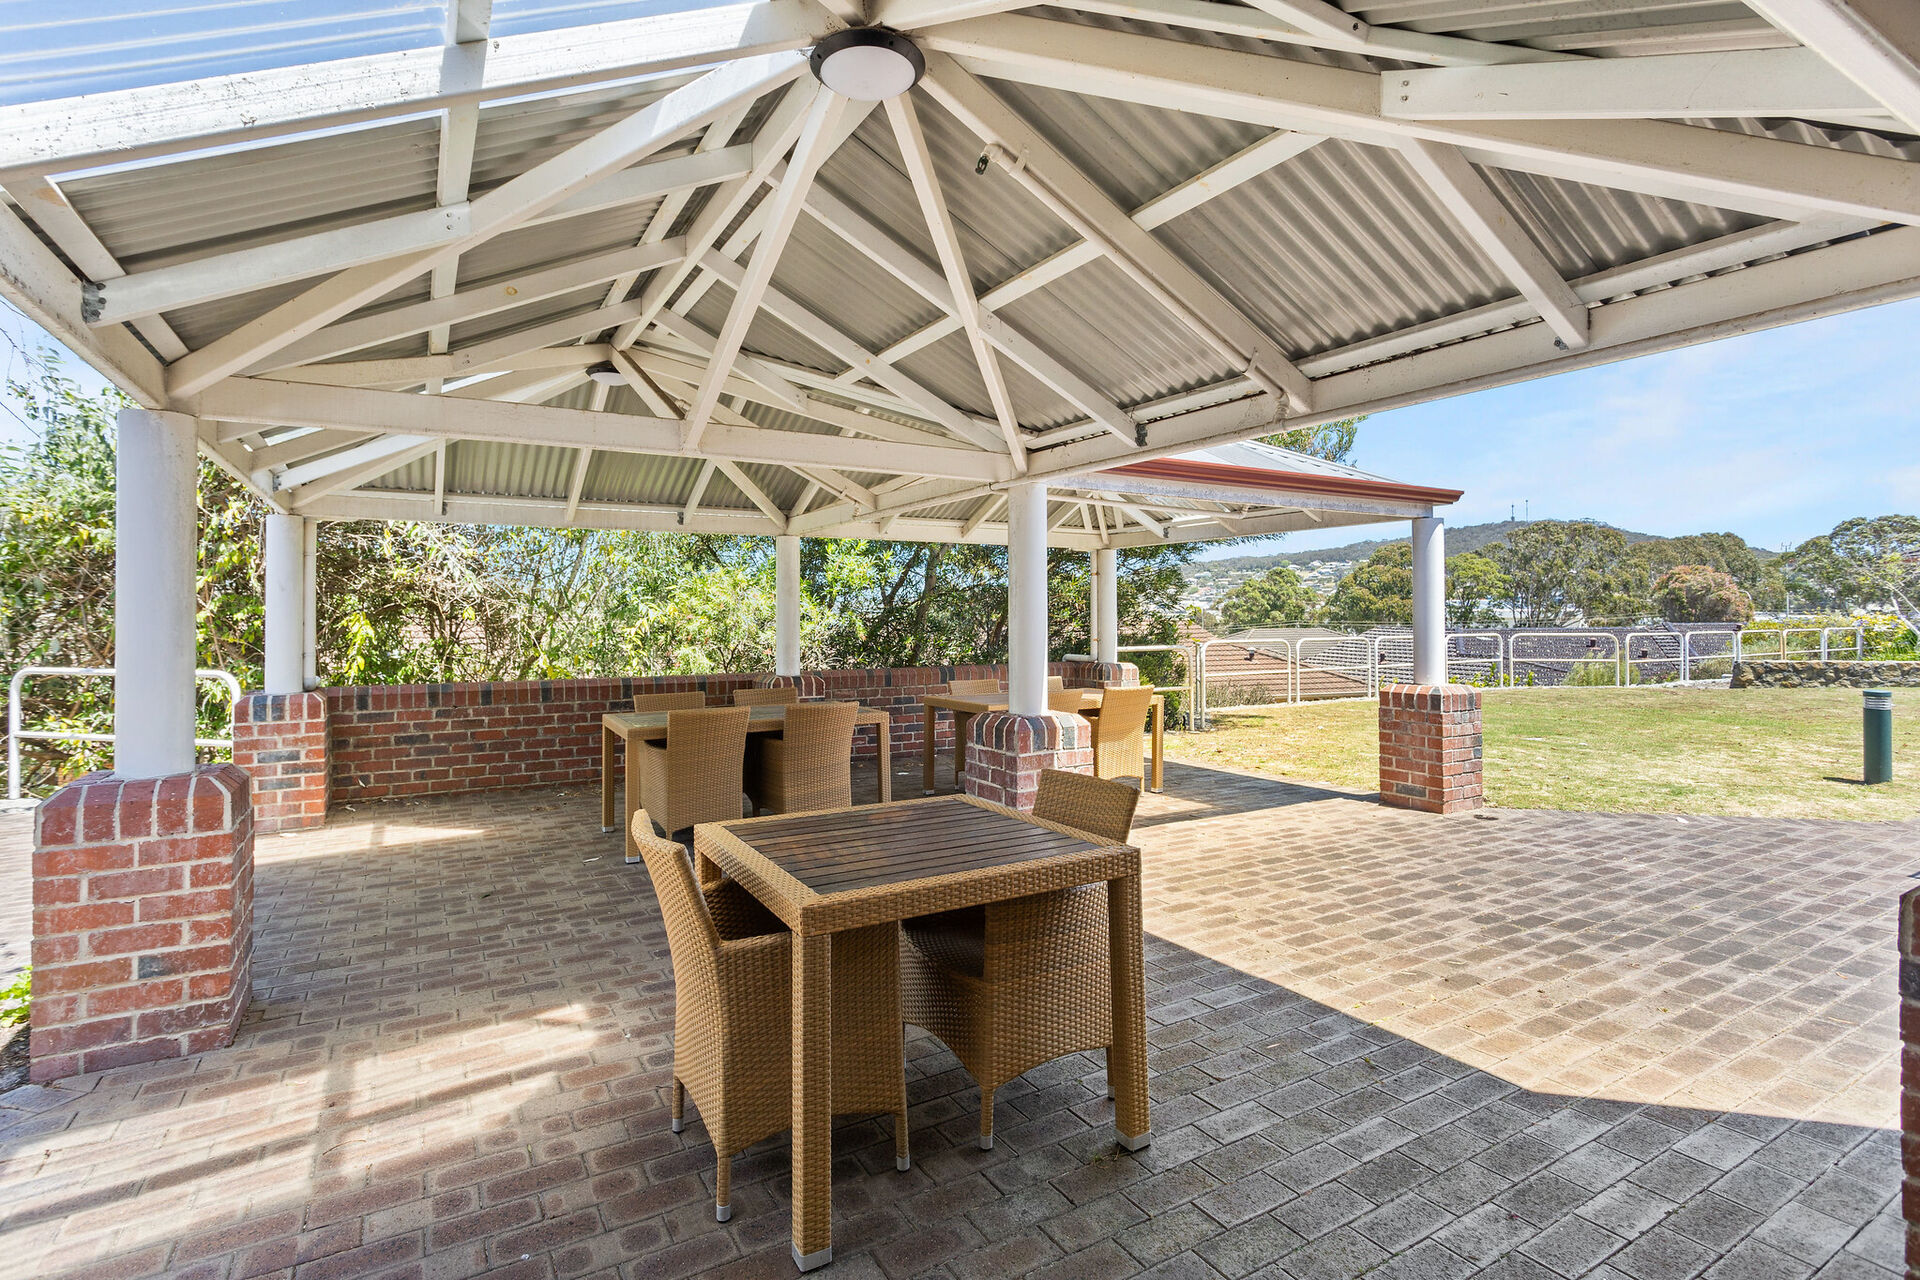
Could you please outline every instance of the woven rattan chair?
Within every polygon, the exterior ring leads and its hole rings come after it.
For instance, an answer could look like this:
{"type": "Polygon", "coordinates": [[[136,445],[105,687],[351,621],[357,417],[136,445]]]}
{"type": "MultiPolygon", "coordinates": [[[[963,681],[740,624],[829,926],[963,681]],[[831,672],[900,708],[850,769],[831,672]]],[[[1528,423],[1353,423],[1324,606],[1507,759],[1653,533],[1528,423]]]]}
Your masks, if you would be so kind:
{"type": "MultiPolygon", "coordinates": [[[[632,825],[666,925],[675,985],[675,1025],[671,1128],[682,1132],[688,1092],[708,1130],[716,1152],[715,1209],[717,1221],[729,1220],[731,1158],[751,1145],[791,1127],[791,935],[777,918],[737,883],[721,878],[699,886],[683,846],[654,836],[649,814],[637,811],[632,825]]],[[[897,1169],[909,1168],[903,1035],[899,1001],[897,928],[890,924],[833,935],[833,1093],[835,1114],[890,1113],[894,1119],[897,1169]]]]}
{"type": "Polygon", "coordinates": [[[726,707],[669,711],[666,744],[641,742],[636,753],[644,805],[669,836],[700,822],[733,820],[742,816],[748,707],[726,707]]]}
{"type": "MultiPolygon", "coordinates": [[[[951,1048],[981,1089],[979,1146],[991,1149],[995,1091],[1029,1069],[1063,1055],[1109,1046],[1112,1036],[1106,890],[1103,885],[1091,885],[906,920],[902,958],[903,1009],[906,1021],[932,1032],[951,1048]]],[[[1033,816],[1075,828],[1102,842],[1125,843],[1140,792],[1127,784],[1049,769],[1041,775],[1033,816]]]]}
{"type": "Polygon", "coordinates": [[[1064,676],[1055,675],[1049,675],[1047,678],[1047,688],[1051,691],[1060,691],[1065,689],[1064,676]]]}
{"type": "Polygon", "coordinates": [[[1098,713],[1093,719],[1094,775],[1102,779],[1127,777],[1138,778],[1145,785],[1143,728],[1155,691],[1149,686],[1108,687],[1104,692],[1098,713]]]}
{"type": "Polygon", "coordinates": [[[746,778],[747,792],[756,812],[787,813],[851,806],[851,761],[858,704],[850,701],[798,704],[788,710],[782,735],[755,744],[759,747],[746,778]]]}
{"type": "Polygon", "coordinates": [[[1088,691],[1083,689],[1055,689],[1048,692],[1049,709],[1056,712],[1080,713],[1086,705],[1088,691]]]}
{"type": "Polygon", "coordinates": [[[732,695],[733,706],[784,705],[797,704],[800,700],[800,690],[793,685],[768,688],[737,688],[732,695]]]}
{"type": "Polygon", "coordinates": [[[636,713],[648,713],[703,708],[706,704],[704,693],[698,690],[634,695],[632,710],[636,713]]]}
{"type": "Polygon", "coordinates": [[[990,679],[953,680],[948,682],[948,693],[953,696],[964,698],[991,698],[1006,691],[1002,681],[990,679]]]}

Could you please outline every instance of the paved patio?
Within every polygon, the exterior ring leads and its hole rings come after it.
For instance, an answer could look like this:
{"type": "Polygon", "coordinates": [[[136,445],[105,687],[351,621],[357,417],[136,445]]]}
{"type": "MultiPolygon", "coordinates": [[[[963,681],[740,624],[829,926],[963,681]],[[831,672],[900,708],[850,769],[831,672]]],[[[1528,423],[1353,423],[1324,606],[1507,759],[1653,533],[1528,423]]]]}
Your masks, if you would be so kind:
{"type": "MultiPolygon", "coordinates": [[[[836,1130],[836,1277],[1455,1277],[1888,1277],[1899,1270],[1897,1093],[1893,902],[1920,864],[1915,826],[1510,812],[1450,820],[1388,810],[1341,793],[1173,764],[1166,793],[1142,804],[1155,1143],[1135,1156],[1111,1145],[1097,1055],[1055,1062],[1004,1090],[996,1150],[974,1149],[975,1096],[950,1054],[922,1036],[909,1045],[915,1167],[895,1174],[885,1121],[847,1122],[836,1130]]],[[[711,1150],[698,1123],[674,1136],[665,1119],[672,995],[664,938],[644,877],[598,829],[596,796],[577,791],[504,794],[342,811],[322,832],[260,840],[254,1006],[233,1049],[0,1094],[0,1246],[10,1274],[135,1277],[560,1276],[789,1276],[783,1138],[737,1161],[732,1223],[711,1221],[711,1150]]]]}

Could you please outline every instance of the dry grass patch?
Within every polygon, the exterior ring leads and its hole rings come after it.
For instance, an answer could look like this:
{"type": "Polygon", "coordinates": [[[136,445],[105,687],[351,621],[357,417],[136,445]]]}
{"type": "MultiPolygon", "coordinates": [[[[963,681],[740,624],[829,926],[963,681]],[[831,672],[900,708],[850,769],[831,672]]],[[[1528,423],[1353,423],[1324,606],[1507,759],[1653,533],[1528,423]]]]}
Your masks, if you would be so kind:
{"type": "MultiPolygon", "coordinates": [[[[1895,692],[1895,781],[1873,787],[1862,786],[1860,690],[1683,689],[1488,690],[1484,705],[1486,790],[1490,804],[1517,808],[1898,820],[1920,815],[1920,692],[1895,692]]],[[[1214,732],[1168,734],[1168,758],[1199,764],[1214,764],[1362,790],[1377,788],[1377,709],[1372,702],[1339,702],[1216,713],[1214,732]]]]}

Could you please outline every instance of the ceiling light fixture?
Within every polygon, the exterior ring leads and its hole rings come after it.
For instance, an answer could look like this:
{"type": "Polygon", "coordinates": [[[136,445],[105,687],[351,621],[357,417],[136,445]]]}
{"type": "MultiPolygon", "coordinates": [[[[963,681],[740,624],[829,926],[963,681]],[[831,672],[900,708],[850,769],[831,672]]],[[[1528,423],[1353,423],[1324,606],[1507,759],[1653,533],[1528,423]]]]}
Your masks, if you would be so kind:
{"type": "Polygon", "coordinates": [[[590,367],[586,370],[588,376],[592,381],[603,385],[612,386],[624,385],[625,377],[614,365],[611,361],[604,361],[590,367]]]}
{"type": "Polygon", "coordinates": [[[832,91],[852,100],[874,102],[889,99],[909,90],[925,71],[925,58],[912,41],[898,33],[878,28],[851,28],[838,31],[820,41],[811,54],[810,66],[817,79],[832,91]]]}

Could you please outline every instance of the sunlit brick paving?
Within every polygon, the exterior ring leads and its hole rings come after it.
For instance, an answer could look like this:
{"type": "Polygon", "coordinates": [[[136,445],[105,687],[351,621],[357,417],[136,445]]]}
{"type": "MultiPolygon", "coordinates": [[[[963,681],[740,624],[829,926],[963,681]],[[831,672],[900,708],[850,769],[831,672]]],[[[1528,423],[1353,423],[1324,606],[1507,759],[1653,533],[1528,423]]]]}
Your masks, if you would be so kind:
{"type": "MultiPolygon", "coordinates": [[[[976,1096],[950,1054],[918,1034],[909,1047],[914,1168],[895,1173],[886,1121],[846,1121],[836,1130],[836,1276],[1518,1277],[1889,1277],[1900,1269],[1893,901],[1920,863],[1913,825],[1528,813],[1444,819],[1393,811],[1333,792],[1175,765],[1134,829],[1145,856],[1154,1144],[1135,1156],[1114,1148],[1097,1054],[1052,1063],[1002,1091],[995,1150],[974,1147],[976,1096]]],[[[324,831],[259,840],[254,1005],[233,1049],[0,1094],[0,1270],[10,1275],[241,1276],[790,1276],[784,1138],[736,1161],[732,1222],[713,1222],[711,1152],[699,1123],[674,1136],[667,1123],[672,988],[664,938],[645,878],[598,829],[597,796],[578,791],[512,793],[337,811],[324,831]]]]}

